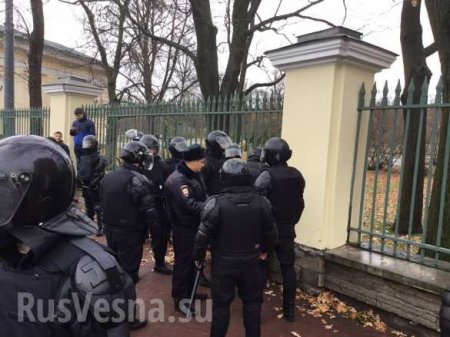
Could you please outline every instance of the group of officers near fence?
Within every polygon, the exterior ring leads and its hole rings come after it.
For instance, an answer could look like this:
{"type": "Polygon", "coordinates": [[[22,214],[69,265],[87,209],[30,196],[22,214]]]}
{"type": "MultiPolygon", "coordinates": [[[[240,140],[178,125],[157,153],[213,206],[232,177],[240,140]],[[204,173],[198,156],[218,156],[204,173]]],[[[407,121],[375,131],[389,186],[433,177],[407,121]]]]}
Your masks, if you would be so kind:
{"type": "Polygon", "coordinates": [[[212,257],[210,282],[203,274],[202,284],[211,287],[213,306],[211,336],[226,336],[230,318],[230,305],[237,292],[243,303],[243,318],[247,337],[260,336],[261,308],[267,269],[267,254],[274,251],[280,263],[283,280],[283,312],[286,320],[294,322],[296,286],[294,241],[295,228],[304,208],[303,193],[306,181],[298,170],[286,164],[293,152],[282,138],[270,138],[261,149],[256,149],[249,155],[248,162],[244,161],[239,146],[233,143],[225,132],[217,130],[207,134],[205,150],[198,144],[188,145],[184,137],[174,137],[169,143],[170,159],[164,161],[159,155],[159,142],[157,137],[130,130],[127,134],[130,139],[121,152],[122,165],[105,175],[106,161],[99,153],[97,139],[91,135],[83,137],[83,151],[77,169],[86,205],[85,214],[73,205],[76,173],[69,156],[54,142],[38,136],[13,136],[0,141],[0,252],[2,259],[0,273],[0,324],[3,336],[129,336],[129,331],[147,325],[146,319],[138,318],[135,306],[113,303],[118,299],[134,303],[136,296],[135,285],[139,280],[138,274],[146,239],[150,237],[155,260],[154,272],[172,275],[172,295],[176,310],[184,315],[195,315],[192,299],[203,301],[209,296],[195,292],[208,248],[212,257]],[[168,240],[172,240],[175,258],[173,272],[165,262],[168,240]],[[88,316],[81,319],[78,315],[77,297],[88,303],[88,316]],[[111,310],[101,311],[101,321],[98,317],[97,301],[109,303],[111,310]],[[87,236],[106,235],[107,248],[87,236]],[[127,314],[118,320],[117,307],[127,314]],[[22,303],[23,293],[33,298],[22,303]],[[49,308],[52,301],[57,303],[56,308],[49,308]]]}

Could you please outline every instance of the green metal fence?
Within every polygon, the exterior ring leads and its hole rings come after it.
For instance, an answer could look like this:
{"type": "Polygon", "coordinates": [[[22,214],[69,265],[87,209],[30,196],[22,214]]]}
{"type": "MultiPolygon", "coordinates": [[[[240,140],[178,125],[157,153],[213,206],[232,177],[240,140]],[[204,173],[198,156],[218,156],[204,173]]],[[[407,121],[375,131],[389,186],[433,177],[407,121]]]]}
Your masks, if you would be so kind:
{"type": "Polygon", "coordinates": [[[259,93],[241,100],[216,98],[208,101],[189,99],[182,102],[168,103],[164,102],[144,105],[106,105],[102,106],[94,105],[85,107],[88,117],[95,122],[101,152],[106,156],[110,168],[115,167],[119,161],[117,157],[121,149],[128,141],[125,136],[126,129],[134,128],[142,132],[156,135],[160,140],[162,157],[168,157],[168,145],[171,138],[177,136],[183,136],[191,143],[197,143],[204,144],[204,139],[209,131],[216,129],[225,130],[235,142],[239,144],[244,152],[263,144],[268,138],[281,135],[282,105],[282,98],[272,93],[259,94],[259,93]]]}
{"type": "Polygon", "coordinates": [[[348,243],[366,249],[450,271],[450,219],[448,210],[450,206],[449,172],[450,150],[450,123],[448,118],[450,103],[442,100],[443,86],[440,80],[433,99],[427,98],[428,84],[426,80],[421,89],[421,95],[419,104],[413,104],[414,82],[409,86],[406,105],[401,103],[402,89],[399,82],[396,88],[394,98],[390,99],[387,82],[380,96],[375,83],[370,94],[370,100],[367,105],[365,89],[363,85],[359,94],[357,132],[354,156],[354,164],[349,215],[348,243]],[[414,164],[412,168],[403,163],[412,156],[414,164]],[[437,214],[431,222],[431,212],[437,214]],[[402,193],[402,189],[407,189],[409,194],[402,193]],[[422,166],[423,179],[419,179],[422,166]],[[400,209],[408,206],[406,213],[400,209]],[[442,179],[441,185],[434,181],[442,179]],[[406,179],[407,175],[413,179],[406,179]]]}
{"type": "Polygon", "coordinates": [[[25,135],[30,134],[42,136],[48,136],[50,131],[50,109],[46,107],[41,108],[24,108],[6,109],[0,110],[0,138],[16,135],[25,135]]]}

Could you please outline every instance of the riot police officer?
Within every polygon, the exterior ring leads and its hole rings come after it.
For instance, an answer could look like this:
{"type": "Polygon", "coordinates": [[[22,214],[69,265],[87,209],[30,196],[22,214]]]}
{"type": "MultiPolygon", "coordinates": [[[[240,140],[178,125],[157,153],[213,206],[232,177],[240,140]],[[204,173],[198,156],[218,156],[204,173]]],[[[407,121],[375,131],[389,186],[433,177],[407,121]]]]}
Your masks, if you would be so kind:
{"type": "Polygon", "coordinates": [[[295,224],[300,220],[304,207],[304,203],[303,194],[305,186],[305,181],[302,175],[296,168],[288,166],[287,162],[292,155],[292,151],[286,141],[278,137],[273,137],[266,142],[262,151],[261,159],[270,166],[262,172],[255,182],[255,187],[270,200],[273,210],[279,238],[279,244],[274,248],[279,261],[283,279],[283,308],[284,318],[291,322],[295,320],[295,302],[296,284],[297,280],[294,268],[295,256],[294,248],[295,230],[295,224]]]}
{"type": "Polygon", "coordinates": [[[88,135],[83,138],[82,146],[83,154],[81,157],[79,167],[79,177],[82,187],[82,193],[85,201],[86,213],[89,218],[93,220],[96,214],[98,227],[97,236],[101,236],[103,228],[102,223],[102,218],[100,194],[100,183],[105,174],[106,164],[106,158],[98,153],[98,142],[96,137],[92,135],[88,135]]]}
{"type": "Polygon", "coordinates": [[[232,145],[227,146],[224,153],[225,157],[226,160],[234,158],[242,158],[242,152],[238,144],[234,143],[230,144],[232,145]]]}
{"type": "Polygon", "coordinates": [[[239,296],[243,303],[243,314],[246,337],[260,337],[261,305],[260,297],[262,290],[256,285],[262,285],[258,280],[260,258],[265,259],[267,251],[275,245],[277,238],[277,232],[271,210],[270,202],[264,197],[258,194],[253,187],[253,179],[248,169],[246,162],[240,159],[229,159],[223,165],[220,175],[223,188],[221,194],[211,197],[207,201],[201,216],[201,223],[196,238],[194,248],[194,256],[198,268],[203,261],[208,244],[211,242],[211,248],[213,253],[211,287],[213,303],[213,317],[210,337],[225,337],[228,328],[230,316],[230,305],[234,298],[237,286],[239,296]]]}
{"type": "MultiPolygon", "coordinates": [[[[173,271],[172,286],[172,296],[174,299],[176,310],[186,315],[189,309],[185,300],[189,298],[192,289],[194,284],[195,274],[195,267],[192,253],[193,251],[194,239],[200,223],[200,213],[203,208],[206,197],[205,189],[201,177],[200,173],[204,165],[205,150],[196,144],[191,146],[183,154],[184,160],[176,166],[176,170],[166,179],[165,190],[166,198],[172,223],[173,237],[173,244],[175,256],[175,262],[173,271]]],[[[204,296],[198,296],[199,299],[204,299],[204,296]]]]}
{"type": "Polygon", "coordinates": [[[441,333],[441,337],[450,337],[450,289],[446,289],[442,297],[442,302],[439,317],[439,322],[441,333]]]}
{"type": "Polygon", "coordinates": [[[224,131],[216,130],[209,133],[205,141],[206,145],[206,159],[205,166],[202,171],[203,178],[205,183],[207,195],[211,196],[219,193],[220,191],[219,174],[218,174],[225,160],[224,152],[227,147],[233,143],[230,138],[224,131]]]}
{"type": "Polygon", "coordinates": [[[139,141],[142,137],[144,134],[136,129],[128,129],[125,133],[125,137],[130,141],[139,141]]]}
{"type": "Polygon", "coordinates": [[[167,217],[164,207],[164,184],[169,172],[169,167],[161,158],[158,154],[160,145],[158,140],[154,135],[146,134],[141,137],[140,142],[147,146],[154,159],[153,168],[150,170],[143,169],[143,174],[153,183],[153,187],[151,191],[155,198],[156,206],[158,212],[159,222],[161,227],[159,233],[151,233],[153,253],[154,253],[155,263],[154,272],[169,275],[173,272],[165,263],[165,257],[171,229],[170,222],[167,217]]]}
{"type": "Polygon", "coordinates": [[[143,245],[147,236],[149,227],[154,227],[150,230],[155,234],[159,229],[159,221],[154,198],[151,192],[151,183],[142,173],[143,168],[150,168],[153,163],[153,158],[144,144],[136,141],[130,141],[121,151],[122,166],[106,175],[102,181],[101,190],[104,227],[108,247],[115,251],[122,266],[136,284],[139,280],[138,273],[143,251],[143,245]]]}
{"type": "Polygon", "coordinates": [[[74,194],[75,178],[74,169],[69,158],[59,146],[44,138],[35,136],[13,136],[0,141],[0,211],[0,297],[0,323],[3,336],[80,336],[107,336],[126,337],[130,335],[127,321],[127,306],[123,307],[125,316],[115,321],[114,300],[135,300],[135,288],[129,276],[123,271],[114,258],[98,244],[85,236],[95,233],[95,226],[89,218],[71,204],[74,194]],[[110,304],[100,319],[94,313],[97,301],[110,304]],[[77,302],[82,308],[86,304],[88,311],[82,320],[77,315],[77,302]]]}
{"type": "Polygon", "coordinates": [[[175,171],[175,169],[176,165],[182,161],[182,154],[186,151],[188,147],[186,139],[182,137],[177,136],[177,137],[172,138],[169,143],[169,151],[171,156],[172,157],[166,160],[166,164],[168,165],[169,171],[169,175],[175,171]]]}
{"type": "Polygon", "coordinates": [[[250,172],[254,178],[256,180],[262,171],[266,168],[268,168],[268,166],[266,163],[262,163],[260,159],[262,150],[261,148],[254,148],[250,153],[248,157],[247,162],[249,169],[250,172]]]}

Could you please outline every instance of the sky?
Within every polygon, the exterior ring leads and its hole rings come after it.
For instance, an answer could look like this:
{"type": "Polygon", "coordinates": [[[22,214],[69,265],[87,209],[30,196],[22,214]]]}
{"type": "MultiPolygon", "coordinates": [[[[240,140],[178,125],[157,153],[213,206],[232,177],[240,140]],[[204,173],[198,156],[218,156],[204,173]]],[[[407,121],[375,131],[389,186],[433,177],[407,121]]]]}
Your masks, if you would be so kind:
{"type": "MultiPolygon", "coordinates": [[[[325,19],[336,25],[340,25],[363,32],[363,40],[401,55],[401,48],[399,39],[400,31],[400,20],[402,0],[345,0],[347,11],[344,21],[344,12],[343,0],[326,0],[320,4],[311,8],[305,14],[325,19]]],[[[69,5],[56,0],[44,0],[45,30],[45,39],[54,41],[70,47],[82,46],[83,42],[81,20],[83,16],[83,10],[78,6],[69,5]]],[[[284,29],[284,37],[271,32],[267,32],[255,36],[252,53],[256,55],[261,54],[265,51],[288,45],[296,41],[296,36],[328,28],[328,25],[304,20],[293,24],[288,22],[284,29]]],[[[383,84],[387,79],[391,88],[395,86],[398,79],[403,79],[403,67],[400,55],[391,67],[376,75],[376,82],[383,84]]],[[[272,14],[278,4],[278,0],[263,0],[259,12],[263,20],[272,14]]],[[[432,87],[436,85],[440,73],[439,68],[439,60],[436,53],[427,59],[428,65],[434,75],[431,82],[432,87]]],[[[305,0],[284,0],[280,9],[281,14],[304,6],[309,1],[305,0]]],[[[422,12],[422,23],[424,31],[423,37],[425,47],[433,40],[424,5],[422,12]]],[[[213,4],[213,20],[218,26],[223,20],[223,13],[221,9],[225,0],[211,0],[213,4]]],[[[253,81],[259,81],[266,77],[265,72],[255,71],[248,73],[253,81]]],[[[15,0],[16,6],[29,6],[29,0],[15,0]]],[[[226,57],[221,57],[221,65],[225,67],[226,57]]],[[[219,34],[219,40],[225,36],[219,34]]]]}

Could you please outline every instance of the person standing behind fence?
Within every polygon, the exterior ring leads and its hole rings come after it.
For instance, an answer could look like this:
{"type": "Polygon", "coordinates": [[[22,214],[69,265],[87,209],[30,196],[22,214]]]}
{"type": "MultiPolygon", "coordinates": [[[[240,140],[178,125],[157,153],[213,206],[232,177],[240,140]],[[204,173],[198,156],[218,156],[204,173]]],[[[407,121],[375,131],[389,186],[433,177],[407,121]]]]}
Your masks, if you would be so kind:
{"type": "Polygon", "coordinates": [[[164,208],[164,185],[169,173],[169,169],[166,163],[161,158],[158,153],[159,151],[159,140],[153,135],[145,134],[140,138],[140,142],[147,146],[154,159],[153,167],[149,170],[143,170],[143,174],[153,183],[152,193],[155,197],[156,207],[157,207],[161,229],[158,236],[151,232],[153,254],[154,252],[155,263],[154,272],[167,275],[172,274],[172,270],[165,264],[165,257],[171,230],[169,221],[164,208]]]}
{"type": "Polygon", "coordinates": [[[86,114],[83,108],[79,107],[74,110],[74,114],[76,119],[72,124],[70,131],[70,135],[74,137],[74,152],[76,157],[77,167],[77,172],[79,169],[79,163],[80,159],[83,154],[82,145],[83,138],[88,135],[96,135],[94,122],[87,118],[86,114]]]}
{"type": "Polygon", "coordinates": [[[55,131],[53,137],[54,138],[56,142],[69,156],[70,158],[70,151],[68,146],[64,143],[63,139],[63,135],[61,131],[55,131]]]}
{"type": "Polygon", "coordinates": [[[83,155],[80,160],[79,175],[79,179],[82,185],[82,193],[85,201],[86,213],[90,219],[94,220],[94,215],[96,215],[98,228],[97,232],[97,236],[101,236],[103,228],[100,193],[100,184],[105,174],[106,164],[106,158],[98,153],[98,142],[95,136],[89,135],[84,137],[82,144],[83,155]]]}
{"type": "Polygon", "coordinates": [[[274,249],[279,261],[283,279],[283,315],[286,320],[292,322],[295,320],[295,304],[296,286],[297,280],[294,268],[295,258],[294,244],[295,234],[295,225],[299,221],[304,209],[304,201],[303,196],[305,185],[305,181],[302,175],[296,168],[288,166],[287,162],[292,155],[292,151],[286,141],[278,137],[273,137],[266,142],[262,151],[261,160],[267,162],[269,167],[262,172],[255,182],[256,189],[270,200],[273,210],[275,221],[277,225],[278,235],[279,240],[277,245],[274,249]]]}

